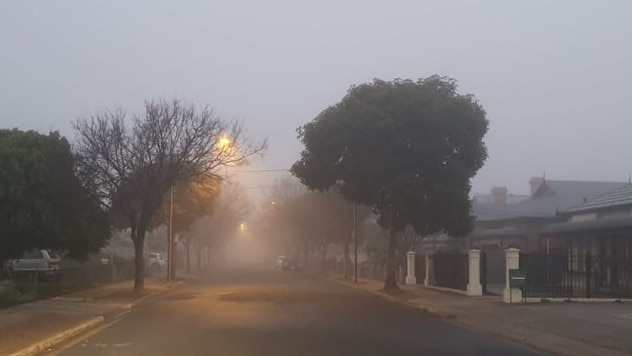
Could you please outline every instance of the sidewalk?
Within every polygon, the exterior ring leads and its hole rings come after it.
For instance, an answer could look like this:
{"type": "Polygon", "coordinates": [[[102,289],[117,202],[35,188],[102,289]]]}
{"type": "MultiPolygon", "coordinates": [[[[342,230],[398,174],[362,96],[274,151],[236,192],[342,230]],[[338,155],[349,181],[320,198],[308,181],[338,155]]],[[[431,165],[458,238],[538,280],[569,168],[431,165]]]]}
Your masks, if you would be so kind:
{"type": "Polygon", "coordinates": [[[49,348],[85,331],[117,318],[129,312],[136,306],[151,298],[166,292],[182,284],[183,282],[168,283],[164,282],[145,281],[145,290],[137,295],[133,290],[133,281],[122,282],[116,284],[104,285],[54,298],[20,305],[0,310],[0,356],[21,356],[32,355],[49,348]]]}
{"type": "Polygon", "coordinates": [[[496,335],[544,352],[561,355],[632,355],[632,303],[549,303],[527,304],[505,304],[498,296],[469,297],[455,293],[439,291],[416,285],[412,286],[400,286],[401,291],[387,294],[382,290],[384,282],[362,279],[356,284],[336,276],[330,278],[337,282],[378,295],[388,300],[426,311],[479,332],[496,335]]]}

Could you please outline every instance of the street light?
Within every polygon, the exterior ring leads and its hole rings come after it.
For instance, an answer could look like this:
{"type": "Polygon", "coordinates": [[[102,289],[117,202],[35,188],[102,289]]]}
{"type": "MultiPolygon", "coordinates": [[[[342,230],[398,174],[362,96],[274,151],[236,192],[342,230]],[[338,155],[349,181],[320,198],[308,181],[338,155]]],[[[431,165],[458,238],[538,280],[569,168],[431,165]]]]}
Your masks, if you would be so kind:
{"type": "MultiPolygon", "coordinates": [[[[174,204],[173,200],[174,188],[173,184],[170,188],[170,196],[169,219],[168,239],[167,254],[167,279],[170,283],[175,277],[175,260],[176,248],[173,233],[173,210],[174,204]]],[[[218,145],[222,150],[232,145],[232,140],[227,136],[221,136],[218,140],[218,145]]],[[[242,231],[245,231],[245,224],[242,223],[242,231]]]]}
{"type": "Polygon", "coordinates": [[[220,137],[218,143],[220,147],[220,148],[224,149],[222,148],[228,147],[231,143],[231,139],[225,136],[221,136],[223,137],[220,137]]]}
{"type": "Polygon", "coordinates": [[[173,255],[174,251],[173,240],[173,227],[172,229],[173,221],[173,189],[174,191],[173,184],[170,188],[170,198],[169,221],[168,239],[167,254],[167,281],[171,282],[174,276],[172,272],[174,261],[173,255]]]}

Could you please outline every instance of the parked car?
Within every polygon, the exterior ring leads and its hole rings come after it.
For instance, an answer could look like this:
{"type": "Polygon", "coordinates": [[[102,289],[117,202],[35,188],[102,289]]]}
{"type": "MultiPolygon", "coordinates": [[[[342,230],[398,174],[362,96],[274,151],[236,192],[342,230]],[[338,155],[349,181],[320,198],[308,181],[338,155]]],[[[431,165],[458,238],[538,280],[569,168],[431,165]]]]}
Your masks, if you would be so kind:
{"type": "Polygon", "coordinates": [[[281,256],[278,256],[275,262],[275,268],[284,271],[297,271],[298,267],[296,263],[288,258],[284,255],[279,255],[281,256]]]}
{"type": "Polygon", "coordinates": [[[147,263],[148,267],[152,270],[158,270],[166,266],[167,263],[166,260],[162,254],[158,252],[151,252],[148,254],[147,263]]]}
{"type": "Polygon", "coordinates": [[[276,258],[275,263],[275,268],[280,270],[283,269],[283,266],[287,258],[285,255],[280,255],[276,258]]]}
{"type": "Polygon", "coordinates": [[[24,254],[18,259],[9,260],[7,264],[7,268],[10,274],[15,277],[34,280],[42,277],[49,280],[59,280],[61,275],[60,264],[60,258],[54,251],[43,249],[38,249],[24,254]]]}

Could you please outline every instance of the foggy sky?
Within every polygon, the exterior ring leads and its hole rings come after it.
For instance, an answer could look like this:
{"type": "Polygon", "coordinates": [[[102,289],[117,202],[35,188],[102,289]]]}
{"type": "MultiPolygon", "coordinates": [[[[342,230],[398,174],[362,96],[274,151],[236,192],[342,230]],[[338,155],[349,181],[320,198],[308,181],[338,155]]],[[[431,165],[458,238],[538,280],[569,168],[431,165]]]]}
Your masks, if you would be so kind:
{"type": "MultiPolygon", "coordinates": [[[[350,85],[378,78],[415,78],[438,74],[457,78],[462,93],[473,93],[487,111],[491,129],[485,139],[490,158],[473,182],[473,192],[488,192],[492,186],[508,186],[510,193],[528,193],[528,178],[545,174],[550,179],[626,181],[632,170],[630,140],[632,127],[632,0],[578,1],[510,1],[393,1],[296,0],[236,1],[160,1],[156,0],[52,1],[5,0],[0,3],[0,127],[58,131],[72,139],[71,120],[120,105],[130,113],[139,112],[144,99],[172,97],[215,108],[222,117],[241,119],[254,139],[269,138],[270,146],[263,161],[255,161],[251,169],[287,169],[297,158],[302,147],[294,129],[343,97],[350,85]]],[[[275,173],[249,174],[249,188],[273,184],[275,173]]]]}

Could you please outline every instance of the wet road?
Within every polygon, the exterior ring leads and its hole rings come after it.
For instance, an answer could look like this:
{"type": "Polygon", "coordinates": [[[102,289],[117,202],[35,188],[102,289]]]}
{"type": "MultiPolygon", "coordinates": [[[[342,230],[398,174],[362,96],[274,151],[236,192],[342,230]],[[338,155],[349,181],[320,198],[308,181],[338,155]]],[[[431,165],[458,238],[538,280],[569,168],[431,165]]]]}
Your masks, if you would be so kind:
{"type": "Polygon", "coordinates": [[[316,277],[262,268],[250,268],[216,272],[141,307],[119,321],[58,354],[63,356],[138,355],[345,355],[531,355],[531,352],[486,335],[481,335],[425,313],[388,302],[378,297],[316,277]]]}

